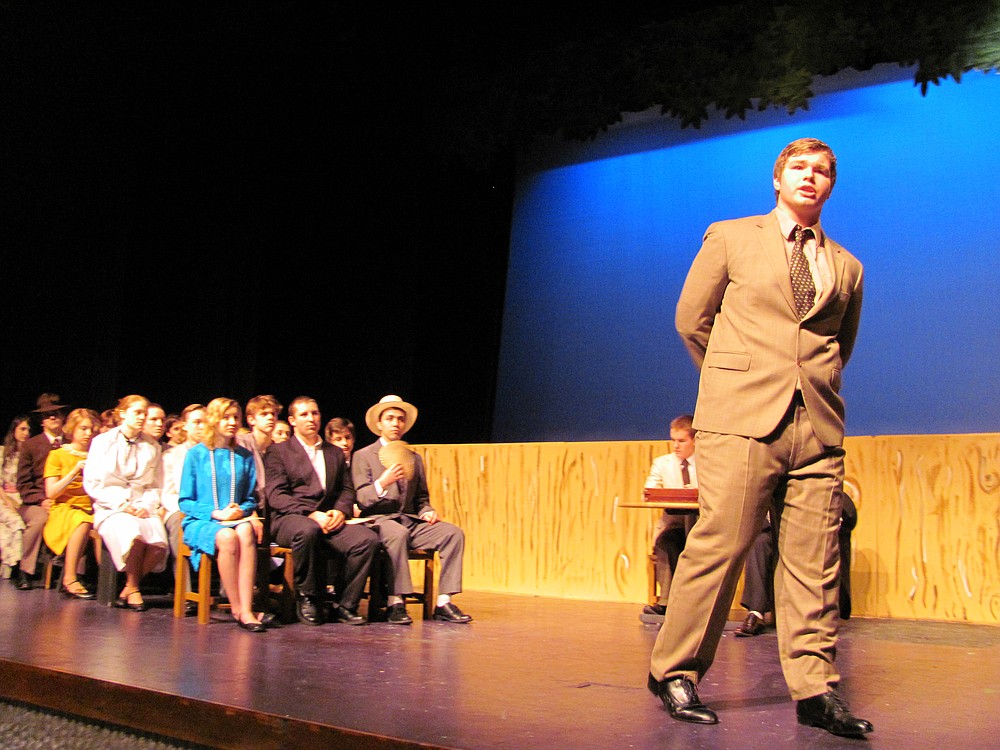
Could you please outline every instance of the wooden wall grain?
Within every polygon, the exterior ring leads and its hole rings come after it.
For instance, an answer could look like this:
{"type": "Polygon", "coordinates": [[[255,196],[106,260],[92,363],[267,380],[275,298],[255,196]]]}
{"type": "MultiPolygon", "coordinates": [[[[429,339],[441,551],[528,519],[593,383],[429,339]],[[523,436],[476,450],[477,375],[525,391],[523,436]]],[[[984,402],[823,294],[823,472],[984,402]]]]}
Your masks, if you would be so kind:
{"type": "MultiPolygon", "coordinates": [[[[638,501],[652,458],[668,451],[668,441],[450,445],[413,446],[425,458],[432,501],[440,513],[466,530],[465,587],[472,590],[639,603],[646,600],[647,564],[655,510],[618,508],[619,502],[638,501]]],[[[847,439],[846,488],[858,506],[859,522],[853,537],[853,593],[855,615],[1000,623],[1000,433],[970,435],[859,437],[847,439]]]]}

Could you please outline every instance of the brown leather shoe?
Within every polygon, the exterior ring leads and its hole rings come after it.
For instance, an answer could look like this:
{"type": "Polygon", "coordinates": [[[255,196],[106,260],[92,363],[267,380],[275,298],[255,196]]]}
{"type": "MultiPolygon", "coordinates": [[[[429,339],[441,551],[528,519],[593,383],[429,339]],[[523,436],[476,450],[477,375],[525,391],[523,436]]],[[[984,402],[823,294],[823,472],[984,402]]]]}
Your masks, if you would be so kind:
{"type": "Polygon", "coordinates": [[[700,702],[694,682],[685,677],[679,677],[668,680],[658,681],[650,674],[648,678],[647,687],[653,694],[660,698],[671,717],[680,721],[704,724],[718,724],[717,714],[700,702]]]}
{"type": "Polygon", "coordinates": [[[750,637],[760,635],[764,628],[764,620],[753,613],[749,613],[743,623],[734,630],[737,637],[750,637]]]}
{"type": "Polygon", "coordinates": [[[798,701],[796,709],[798,723],[821,728],[835,735],[849,737],[859,737],[873,731],[873,726],[869,721],[853,716],[846,704],[835,690],[829,689],[826,693],[798,701]]]}

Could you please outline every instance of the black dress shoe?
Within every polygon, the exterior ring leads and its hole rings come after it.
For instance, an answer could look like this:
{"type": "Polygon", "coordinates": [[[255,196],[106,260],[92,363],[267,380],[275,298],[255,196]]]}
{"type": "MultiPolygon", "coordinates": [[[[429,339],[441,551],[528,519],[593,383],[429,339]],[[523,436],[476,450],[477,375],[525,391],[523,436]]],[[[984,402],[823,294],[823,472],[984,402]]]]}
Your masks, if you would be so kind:
{"type": "Polygon", "coordinates": [[[408,614],[404,603],[397,603],[388,607],[387,612],[387,622],[392,624],[407,625],[412,624],[412,619],[408,614]]]}
{"type": "Polygon", "coordinates": [[[241,620],[236,620],[239,627],[245,630],[256,633],[261,633],[266,632],[266,626],[261,622],[245,622],[241,620]]]}
{"type": "Polygon", "coordinates": [[[653,694],[660,698],[671,717],[680,721],[704,724],[718,724],[717,714],[700,702],[695,685],[687,677],[679,677],[658,682],[651,673],[648,678],[647,687],[653,694]]]}
{"type": "Polygon", "coordinates": [[[666,609],[665,605],[655,604],[653,605],[645,605],[642,609],[639,619],[645,623],[664,623],[666,609]]]}
{"type": "Polygon", "coordinates": [[[78,581],[71,581],[71,583],[77,583],[83,591],[74,591],[68,588],[68,587],[65,583],[61,583],[59,590],[62,595],[68,598],[75,598],[85,600],[92,600],[96,598],[95,594],[89,590],[78,581]]]}
{"type": "Polygon", "coordinates": [[[832,689],[821,695],[798,701],[796,710],[798,722],[803,725],[822,728],[835,735],[849,737],[859,737],[873,731],[873,726],[869,721],[853,716],[846,704],[836,691],[832,689]]]}
{"type": "Polygon", "coordinates": [[[434,611],[433,619],[447,622],[463,624],[468,623],[472,621],[472,617],[464,613],[451,601],[441,606],[436,607],[434,611]]]}
{"type": "Polygon", "coordinates": [[[260,620],[261,624],[268,628],[276,625],[278,621],[276,614],[268,612],[269,613],[261,613],[260,620]]]}
{"type": "Polygon", "coordinates": [[[744,622],[735,629],[735,633],[736,637],[750,637],[759,635],[764,630],[764,621],[754,613],[750,612],[747,616],[744,622]]]}
{"type": "Polygon", "coordinates": [[[296,607],[296,613],[300,622],[311,625],[321,625],[323,621],[321,608],[318,602],[315,598],[303,595],[300,595],[297,600],[296,607]]]}
{"type": "Polygon", "coordinates": [[[149,608],[148,604],[144,601],[134,603],[128,602],[131,596],[139,593],[137,590],[124,597],[119,596],[114,603],[115,608],[129,609],[133,611],[142,612],[147,611],[149,608]]]}
{"type": "Polygon", "coordinates": [[[24,591],[33,589],[32,581],[28,575],[18,567],[12,574],[11,579],[16,589],[24,591]]]}
{"type": "Polygon", "coordinates": [[[184,616],[187,617],[196,615],[198,611],[198,605],[195,601],[187,600],[184,605],[184,616]]]}
{"type": "Polygon", "coordinates": [[[357,626],[367,624],[367,620],[359,615],[338,604],[332,604],[330,613],[333,621],[357,626]]]}

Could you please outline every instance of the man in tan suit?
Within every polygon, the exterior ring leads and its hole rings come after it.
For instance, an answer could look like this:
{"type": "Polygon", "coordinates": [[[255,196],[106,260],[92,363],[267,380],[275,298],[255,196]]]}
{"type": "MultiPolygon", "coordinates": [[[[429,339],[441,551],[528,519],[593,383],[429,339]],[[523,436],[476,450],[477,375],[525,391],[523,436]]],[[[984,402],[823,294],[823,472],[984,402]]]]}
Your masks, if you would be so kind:
{"type": "Polygon", "coordinates": [[[768,508],[780,523],[775,580],[776,617],[781,665],[801,723],[820,727],[838,735],[857,736],[873,731],[871,723],[853,716],[837,691],[839,679],[834,660],[838,623],[838,533],[843,475],[844,404],[839,395],[842,368],[851,354],[858,326],[862,296],[862,265],[824,233],[819,217],[836,181],[836,158],[825,142],[803,138],[784,147],[772,170],[777,206],[770,214],[711,224],[687,277],[676,310],[676,327],[701,373],[694,423],[701,509],[676,569],[665,620],[652,652],[649,687],[676,720],[716,724],[717,715],[701,703],[695,686],[712,664],[748,548],[763,525],[768,508]]]}

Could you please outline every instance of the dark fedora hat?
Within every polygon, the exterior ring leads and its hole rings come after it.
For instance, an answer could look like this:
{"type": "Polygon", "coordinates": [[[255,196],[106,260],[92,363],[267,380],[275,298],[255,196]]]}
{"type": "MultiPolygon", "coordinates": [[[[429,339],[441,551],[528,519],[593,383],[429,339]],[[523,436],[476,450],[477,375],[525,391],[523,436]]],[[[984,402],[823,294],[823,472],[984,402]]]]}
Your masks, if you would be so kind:
{"type": "Polygon", "coordinates": [[[46,413],[67,410],[68,406],[59,403],[60,398],[59,395],[51,393],[42,393],[37,400],[37,408],[33,410],[33,413],[46,413]]]}

